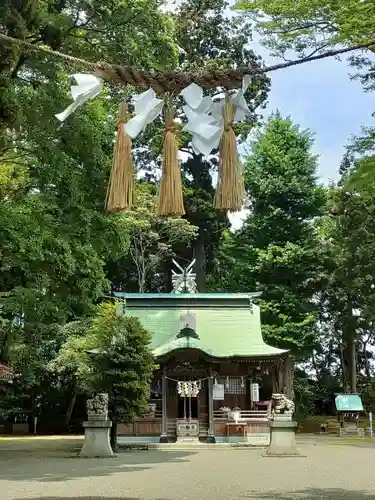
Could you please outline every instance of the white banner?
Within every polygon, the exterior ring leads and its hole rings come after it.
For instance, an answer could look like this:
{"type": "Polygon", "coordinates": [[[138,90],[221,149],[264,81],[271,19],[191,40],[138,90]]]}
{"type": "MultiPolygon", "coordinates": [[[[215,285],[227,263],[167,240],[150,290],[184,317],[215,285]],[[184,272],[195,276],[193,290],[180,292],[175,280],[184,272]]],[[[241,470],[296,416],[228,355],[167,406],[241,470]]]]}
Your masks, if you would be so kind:
{"type": "Polygon", "coordinates": [[[259,384],[257,383],[250,384],[251,401],[254,402],[259,402],[259,384]]]}
{"type": "Polygon", "coordinates": [[[224,384],[214,384],[213,387],[213,400],[224,400],[224,384]]]}

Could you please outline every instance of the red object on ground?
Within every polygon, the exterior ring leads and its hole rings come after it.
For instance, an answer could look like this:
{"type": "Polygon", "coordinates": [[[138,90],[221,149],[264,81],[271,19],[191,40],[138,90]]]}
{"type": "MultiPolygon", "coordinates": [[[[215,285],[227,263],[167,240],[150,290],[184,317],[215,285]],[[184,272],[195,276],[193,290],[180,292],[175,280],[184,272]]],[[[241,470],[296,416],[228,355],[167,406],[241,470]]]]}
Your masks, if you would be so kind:
{"type": "Polygon", "coordinates": [[[268,401],[261,401],[257,402],[254,402],[254,406],[257,407],[264,407],[268,408],[270,402],[268,401]]]}

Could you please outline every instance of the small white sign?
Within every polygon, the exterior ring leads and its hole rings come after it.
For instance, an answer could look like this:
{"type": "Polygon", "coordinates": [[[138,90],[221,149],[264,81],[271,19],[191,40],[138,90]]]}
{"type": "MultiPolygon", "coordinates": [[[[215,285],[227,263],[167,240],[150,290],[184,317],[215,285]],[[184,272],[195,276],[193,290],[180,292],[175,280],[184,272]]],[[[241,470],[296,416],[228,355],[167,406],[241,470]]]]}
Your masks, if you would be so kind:
{"type": "Polygon", "coordinates": [[[224,400],[224,384],[214,384],[213,387],[213,400],[224,400]]]}
{"type": "Polygon", "coordinates": [[[259,384],[257,383],[250,384],[251,401],[254,402],[259,402],[259,384]]]}

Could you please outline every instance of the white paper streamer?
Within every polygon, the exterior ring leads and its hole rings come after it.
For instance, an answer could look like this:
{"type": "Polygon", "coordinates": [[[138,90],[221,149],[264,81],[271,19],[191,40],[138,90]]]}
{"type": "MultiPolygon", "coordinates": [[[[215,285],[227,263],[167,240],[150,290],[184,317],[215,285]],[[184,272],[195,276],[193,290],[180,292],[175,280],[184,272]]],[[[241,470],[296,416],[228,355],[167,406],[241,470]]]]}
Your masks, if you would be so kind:
{"type": "Polygon", "coordinates": [[[207,114],[199,114],[191,110],[188,106],[184,106],[183,109],[188,119],[188,123],[183,127],[183,131],[189,131],[192,135],[192,148],[196,154],[203,154],[204,156],[208,156],[212,150],[218,147],[222,133],[222,127],[214,117],[207,114]]]}
{"type": "Polygon", "coordinates": [[[209,113],[212,107],[213,102],[210,96],[203,97],[203,89],[195,83],[193,83],[182,90],[180,94],[184,99],[186,103],[194,112],[199,113],[209,113]]]}
{"type": "Polygon", "coordinates": [[[234,118],[234,122],[239,122],[244,121],[247,115],[250,114],[250,110],[244,97],[244,95],[247,90],[251,80],[251,75],[244,75],[242,83],[242,89],[235,94],[231,97],[231,103],[236,107],[236,112],[234,118]]]}
{"type": "MultiPolygon", "coordinates": [[[[187,105],[183,109],[189,122],[184,126],[183,130],[192,133],[192,148],[196,154],[201,154],[206,157],[214,150],[218,148],[223,131],[224,126],[223,121],[223,110],[225,102],[224,98],[214,102],[211,97],[203,97],[203,89],[194,83],[184,89],[180,94],[184,99],[187,105]]],[[[235,111],[234,122],[242,122],[250,112],[244,96],[251,80],[250,74],[243,77],[242,85],[242,89],[233,94],[230,98],[230,102],[234,105],[235,111]]]]}
{"type": "Polygon", "coordinates": [[[137,137],[147,126],[149,124],[157,118],[163,109],[164,101],[161,99],[156,98],[156,94],[154,90],[150,88],[150,89],[134,97],[133,102],[135,110],[135,116],[128,121],[124,126],[125,132],[133,139],[137,137]]]}
{"type": "Polygon", "coordinates": [[[71,86],[71,94],[74,102],[70,105],[62,112],[55,115],[57,119],[63,122],[80,106],[85,102],[90,99],[92,99],[99,95],[102,89],[102,84],[101,80],[93,75],[85,74],[75,74],[71,76],[73,76],[77,83],[77,85],[71,86]]]}
{"type": "Polygon", "coordinates": [[[182,397],[197,397],[199,394],[200,390],[199,385],[197,381],[182,381],[184,382],[179,381],[177,384],[177,391],[181,398],[182,397]]]}

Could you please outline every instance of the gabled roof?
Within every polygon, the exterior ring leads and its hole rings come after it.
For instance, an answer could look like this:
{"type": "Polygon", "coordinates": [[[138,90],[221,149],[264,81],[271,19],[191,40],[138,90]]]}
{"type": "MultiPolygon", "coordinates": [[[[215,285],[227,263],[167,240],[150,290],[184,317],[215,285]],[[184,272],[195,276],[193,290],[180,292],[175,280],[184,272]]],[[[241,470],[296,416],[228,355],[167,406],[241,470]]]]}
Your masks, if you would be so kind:
{"type": "Polygon", "coordinates": [[[159,357],[179,349],[198,349],[210,356],[218,358],[239,357],[253,358],[281,356],[287,351],[267,345],[263,340],[261,332],[259,307],[252,303],[252,299],[260,294],[137,294],[115,293],[115,296],[124,300],[124,312],[132,316],[138,317],[144,327],[152,333],[152,346],[155,356],[159,357]],[[195,329],[199,338],[188,336],[177,337],[182,328],[180,317],[188,311],[195,315],[196,323],[195,329]]]}

